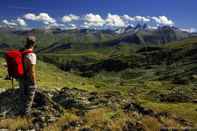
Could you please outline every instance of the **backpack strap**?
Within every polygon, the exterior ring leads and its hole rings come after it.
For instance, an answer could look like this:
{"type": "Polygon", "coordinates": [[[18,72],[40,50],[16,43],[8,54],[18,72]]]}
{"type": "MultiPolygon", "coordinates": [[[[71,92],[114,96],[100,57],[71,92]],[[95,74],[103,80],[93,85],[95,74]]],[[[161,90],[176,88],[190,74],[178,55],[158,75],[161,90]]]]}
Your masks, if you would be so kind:
{"type": "Polygon", "coordinates": [[[21,52],[23,56],[34,52],[31,50],[26,50],[21,52]]]}

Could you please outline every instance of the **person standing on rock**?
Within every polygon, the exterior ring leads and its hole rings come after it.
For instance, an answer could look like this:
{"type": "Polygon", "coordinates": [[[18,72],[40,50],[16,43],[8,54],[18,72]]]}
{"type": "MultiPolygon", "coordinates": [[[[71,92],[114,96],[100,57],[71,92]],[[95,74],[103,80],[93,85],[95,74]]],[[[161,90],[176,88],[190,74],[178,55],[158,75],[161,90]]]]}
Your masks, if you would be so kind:
{"type": "Polygon", "coordinates": [[[22,115],[31,115],[31,110],[34,99],[35,94],[37,86],[36,81],[36,62],[37,60],[35,52],[34,54],[34,49],[36,45],[36,37],[34,36],[28,36],[26,40],[25,48],[22,52],[23,56],[23,63],[24,71],[24,75],[23,77],[19,79],[19,84],[21,92],[22,105],[22,109],[20,113],[22,115]]]}

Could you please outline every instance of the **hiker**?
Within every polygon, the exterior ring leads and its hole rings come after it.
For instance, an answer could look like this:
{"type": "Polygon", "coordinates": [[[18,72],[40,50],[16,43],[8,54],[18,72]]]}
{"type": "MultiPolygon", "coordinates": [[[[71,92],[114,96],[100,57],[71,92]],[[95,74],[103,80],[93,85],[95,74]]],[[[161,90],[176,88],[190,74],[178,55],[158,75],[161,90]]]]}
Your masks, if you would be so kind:
{"type": "Polygon", "coordinates": [[[19,78],[19,84],[21,92],[22,106],[23,106],[22,109],[21,114],[24,115],[30,115],[35,93],[37,87],[36,82],[36,75],[35,71],[36,61],[36,55],[37,54],[33,53],[36,43],[36,37],[32,36],[28,36],[26,40],[25,48],[22,52],[23,62],[23,67],[24,73],[23,77],[19,78]]]}

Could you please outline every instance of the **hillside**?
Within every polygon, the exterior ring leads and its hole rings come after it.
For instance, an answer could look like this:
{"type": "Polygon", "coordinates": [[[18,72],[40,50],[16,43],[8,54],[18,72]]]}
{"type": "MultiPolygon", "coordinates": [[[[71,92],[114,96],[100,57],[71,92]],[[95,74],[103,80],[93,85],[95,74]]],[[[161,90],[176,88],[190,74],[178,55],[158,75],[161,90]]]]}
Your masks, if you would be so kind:
{"type": "MultiPolygon", "coordinates": [[[[51,43],[43,48],[39,47],[37,73],[39,89],[34,105],[34,116],[31,118],[22,118],[15,116],[20,106],[19,97],[19,91],[17,88],[17,82],[15,82],[15,89],[10,89],[11,85],[10,81],[4,80],[6,73],[5,68],[1,66],[0,70],[0,106],[0,128],[13,130],[20,129],[29,129],[58,130],[101,130],[118,130],[129,131],[131,128],[136,130],[155,131],[165,128],[192,128],[197,127],[197,121],[196,117],[197,113],[197,91],[196,87],[197,79],[196,75],[197,71],[196,62],[197,56],[195,53],[197,49],[197,37],[191,37],[163,44],[140,44],[138,43],[120,44],[104,47],[84,48],[65,48],[65,44],[57,43],[53,44],[51,43]],[[16,123],[11,125],[12,121],[16,123]]],[[[0,60],[1,65],[5,62],[2,57],[0,60]]],[[[62,34],[62,31],[57,32],[58,35],[62,34]]],[[[13,47],[18,47],[16,42],[13,47]]],[[[20,40],[23,40],[23,33],[20,40]]],[[[19,34],[22,32],[17,32],[17,36],[19,34]]],[[[5,48],[1,48],[3,52],[5,48]]],[[[119,38],[121,36],[116,34],[119,38]]],[[[58,39],[62,38],[58,36],[58,39]]]]}
{"type": "Polygon", "coordinates": [[[192,80],[192,76],[196,73],[195,63],[196,55],[195,56],[197,37],[192,37],[180,41],[174,42],[169,43],[164,45],[144,45],[146,46],[138,45],[118,45],[114,47],[97,49],[76,50],[59,48],[59,51],[54,51],[56,52],[51,51],[50,53],[40,52],[40,59],[44,60],[44,61],[52,63],[56,65],[62,69],[67,71],[71,70],[75,70],[79,71],[83,75],[89,75],[103,71],[113,71],[118,72],[122,71],[126,69],[134,69],[153,70],[156,76],[151,78],[154,79],[163,80],[169,79],[173,80],[174,79],[180,79],[178,78],[192,80]],[[179,69],[176,68],[179,67],[179,69]]]}
{"type": "MultiPolygon", "coordinates": [[[[196,95],[193,91],[195,91],[195,87],[187,84],[181,85],[177,85],[167,81],[149,80],[150,74],[151,70],[126,70],[127,74],[123,73],[107,72],[102,72],[91,78],[85,78],[67,71],[65,73],[52,65],[41,62],[39,62],[38,69],[39,89],[45,94],[37,94],[34,112],[36,114],[31,118],[23,118],[17,117],[5,118],[1,117],[0,128],[8,128],[12,130],[19,129],[30,129],[39,127],[45,130],[51,129],[56,130],[76,130],[81,129],[101,130],[106,129],[113,130],[117,129],[127,131],[131,127],[137,130],[157,130],[163,127],[195,127],[197,121],[195,116],[197,107],[192,101],[196,95]],[[15,121],[15,124],[9,125],[11,121],[15,121]],[[135,78],[141,74],[144,74],[139,77],[135,78]],[[50,99],[54,101],[52,104],[50,99]],[[44,112],[41,114],[38,112],[44,112]]],[[[6,87],[10,88],[12,84],[7,81],[1,80],[1,87],[4,91],[0,95],[0,99],[1,107],[0,111],[2,115],[4,109],[11,108],[14,106],[13,110],[7,112],[9,116],[20,108],[20,104],[16,107],[15,103],[18,101],[18,89],[9,89],[5,91],[5,86],[6,87]]],[[[1,69],[1,78],[2,78],[7,74],[1,69]]]]}

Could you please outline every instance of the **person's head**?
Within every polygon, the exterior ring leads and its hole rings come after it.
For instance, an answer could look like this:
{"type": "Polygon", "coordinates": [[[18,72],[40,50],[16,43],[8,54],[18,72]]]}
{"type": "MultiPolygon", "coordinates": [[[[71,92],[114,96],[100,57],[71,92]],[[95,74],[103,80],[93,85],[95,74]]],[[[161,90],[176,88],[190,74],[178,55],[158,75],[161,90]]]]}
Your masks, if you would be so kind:
{"type": "Polygon", "coordinates": [[[36,37],[34,36],[28,36],[26,39],[25,49],[33,49],[36,45],[36,37]]]}

